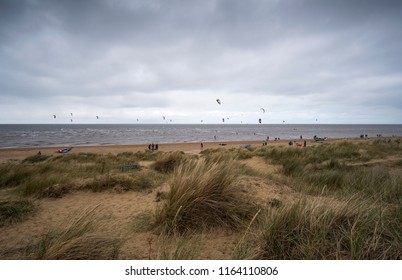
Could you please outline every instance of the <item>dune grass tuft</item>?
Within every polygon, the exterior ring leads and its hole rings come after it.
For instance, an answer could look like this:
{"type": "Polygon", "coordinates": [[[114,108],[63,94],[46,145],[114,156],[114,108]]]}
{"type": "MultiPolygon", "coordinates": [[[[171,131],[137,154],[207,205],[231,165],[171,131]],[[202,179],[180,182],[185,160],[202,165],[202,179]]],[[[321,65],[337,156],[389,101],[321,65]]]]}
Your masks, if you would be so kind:
{"type": "Polygon", "coordinates": [[[327,201],[323,202],[302,200],[295,203],[290,203],[279,208],[269,208],[259,225],[260,235],[257,245],[255,239],[251,240],[255,251],[259,253],[258,259],[395,259],[400,258],[402,251],[402,244],[392,230],[398,224],[387,219],[388,209],[376,206],[368,207],[366,202],[360,202],[353,199],[344,204],[336,201],[327,201]]]}
{"type": "Polygon", "coordinates": [[[59,259],[68,260],[74,260],[95,259],[99,260],[108,259],[117,259],[121,244],[120,240],[100,233],[95,233],[96,227],[104,217],[97,211],[97,207],[86,210],[80,215],[67,220],[65,226],[51,229],[36,243],[27,248],[27,259],[55,260],[59,259]]]}
{"type": "Polygon", "coordinates": [[[161,176],[157,176],[151,172],[145,171],[136,171],[129,174],[122,173],[114,174],[106,174],[97,176],[92,180],[88,181],[83,187],[84,189],[88,189],[94,192],[100,192],[108,190],[125,191],[146,191],[151,189],[162,180],[161,176]]]}
{"type": "Polygon", "coordinates": [[[176,167],[177,167],[187,159],[186,155],[182,152],[169,152],[171,153],[166,153],[160,154],[160,155],[156,161],[152,164],[152,168],[157,171],[163,173],[172,173],[176,167]]]}
{"type": "Polygon", "coordinates": [[[155,253],[156,253],[155,258],[161,260],[197,260],[201,251],[202,242],[200,237],[196,235],[181,235],[171,236],[167,237],[162,235],[156,242],[158,248],[155,253]]]}
{"type": "Polygon", "coordinates": [[[52,197],[51,193],[52,188],[54,189],[56,185],[61,184],[65,181],[62,176],[57,174],[45,175],[38,174],[31,176],[29,180],[26,180],[19,186],[18,191],[22,196],[29,196],[33,195],[39,197],[46,197],[48,193],[52,197]]]}
{"type": "Polygon", "coordinates": [[[172,180],[171,187],[163,206],[157,209],[155,217],[155,226],[162,232],[170,234],[175,233],[180,233],[218,226],[224,226],[235,227],[254,214],[255,206],[235,184],[235,180],[238,173],[236,170],[237,165],[233,161],[214,163],[209,163],[203,159],[190,161],[184,165],[180,165],[174,172],[172,180]]]}
{"type": "Polygon", "coordinates": [[[20,222],[26,218],[34,213],[36,209],[35,205],[29,200],[19,200],[15,201],[0,201],[0,227],[20,222]]]}
{"type": "Polygon", "coordinates": [[[15,187],[21,184],[28,179],[34,174],[36,170],[34,166],[25,164],[7,163],[5,163],[0,165],[0,188],[11,187],[15,187]]]}

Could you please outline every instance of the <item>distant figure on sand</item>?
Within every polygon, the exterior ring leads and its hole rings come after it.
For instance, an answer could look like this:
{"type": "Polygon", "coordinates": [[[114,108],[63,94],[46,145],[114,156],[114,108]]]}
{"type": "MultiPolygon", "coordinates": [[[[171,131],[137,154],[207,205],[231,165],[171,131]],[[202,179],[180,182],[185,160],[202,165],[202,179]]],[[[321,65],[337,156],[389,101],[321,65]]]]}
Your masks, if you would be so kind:
{"type": "Polygon", "coordinates": [[[203,143],[201,143],[200,146],[201,146],[201,150],[203,150],[203,143]]]}

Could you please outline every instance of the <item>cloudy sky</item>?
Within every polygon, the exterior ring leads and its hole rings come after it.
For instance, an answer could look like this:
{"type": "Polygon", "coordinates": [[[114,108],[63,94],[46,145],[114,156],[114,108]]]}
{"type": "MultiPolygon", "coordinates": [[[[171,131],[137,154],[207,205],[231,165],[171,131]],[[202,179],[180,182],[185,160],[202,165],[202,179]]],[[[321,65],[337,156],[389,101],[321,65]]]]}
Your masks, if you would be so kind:
{"type": "Polygon", "coordinates": [[[373,0],[193,0],[67,0],[63,1],[41,0],[0,0],[0,123],[70,123],[71,117],[75,123],[162,123],[167,121],[177,123],[221,123],[224,117],[227,123],[257,123],[260,117],[264,123],[335,123],[402,123],[402,1],[373,0]],[[215,99],[221,99],[220,106],[215,99]]]}

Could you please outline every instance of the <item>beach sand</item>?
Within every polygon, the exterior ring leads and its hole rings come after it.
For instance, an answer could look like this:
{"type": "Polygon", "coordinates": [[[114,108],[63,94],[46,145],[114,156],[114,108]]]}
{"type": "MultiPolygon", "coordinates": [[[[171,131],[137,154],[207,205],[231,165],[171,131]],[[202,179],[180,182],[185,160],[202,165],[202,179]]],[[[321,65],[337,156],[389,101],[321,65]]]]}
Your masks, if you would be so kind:
{"type": "MultiPolygon", "coordinates": [[[[67,148],[69,148],[68,147],[60,147],[41,147],[7,148],[0,148],[0,162],[4,162],[10,160],[22,160],[28,157],[36,154],[40,151],[42,155],[59,155],[56,150],[67,148]]],[[[85,153],[106,154],[111,153],[116,154],[124,152],[134,152],[148,150],[148,144],[135,144],[131,145],[109,145],[87,146],[75,146],[69,153],[85,153]]],[[[201,142],[196,143],[175,143],[159,144],[158,150],[163,152],[180,151],[187,153],[197,154],[201,152],[201,142]]],[[[240,148],[249,143],[253,147],[258,147],[262,146],[264,141],[230,141],[228,142],[203,142],[203,150],[210,149],[225,148],[223,149],[240,148]]],[[[287,146],[290,141],[295,141],[299,144],[303,144],[304,138],[303,140],[299,139],[290,140],[267,141],[267,146],[287,146]]],[[[346,140],[355,142],[363,140],[355,138],[356,139],[330,139],[325,142],[330,143],[346,140]]],[[[324,142],[317,142],[313,140],[307,139],[307,146],[317,145],[324,142]]]]}

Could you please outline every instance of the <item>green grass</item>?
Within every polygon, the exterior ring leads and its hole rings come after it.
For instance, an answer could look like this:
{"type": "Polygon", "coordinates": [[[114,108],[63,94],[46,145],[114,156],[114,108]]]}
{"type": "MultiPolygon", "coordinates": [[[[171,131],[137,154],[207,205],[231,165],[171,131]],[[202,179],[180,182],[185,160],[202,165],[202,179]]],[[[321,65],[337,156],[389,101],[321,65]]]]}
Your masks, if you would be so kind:
{"type": "Polygon", "coordinates": [[[35,213],[36,207],[31,201],[27,200],[18,200],[14,201],[0,201],[0,227],[6,226],[12,224],[18,223],[35,213]]]}
{"type": "MultiPolygon", "coordinates": [[[[158,153],[138,152],[137,153],[127,152],[126,153],[101,155],[89,153],[84,153],[61,155],[44,159],[46,156],[36,155],[28,158],[19,163],[6,163],[0,164],[0,188],[14,188],[16,194],[22,197],[30,196],[60,198],[67,194],[75,188],[75,181],[79,180],[87,182],[84,186],[94,191],[101,191],[111,189],[126,191],[132,190],[137,191],[146,191],[166,180],[165,175],[148,170],[142,170],[137,160],[161,157],[158,153]],[[130,168],[135,163],[137,168],[130,168]],[[38,160],[39,157],[43,160],[38,160]]],[[[186,157],[181,155],[183,159],[186,157]]]]}
{"type": "Polygon", "coordinates": [[[35,174],[36,170],[35,166],[25,164],[9,163],[5,163],[0,165],[0,188],[14,187],[18,186],[22,183],[28,179],[34,174],[35,174]]]}
{"type": "Polygon", "coordinates": [[[101,175],[96,177],[92,180],[87,183],[83,188],[88,189],[95,192],[100,192],[108,190],[129,191],[146,191],[151,189],[155,186],[162,180],[163,180],[161,176],[155,176],[152,172],[142,171],[138,171],[128,174],[123,173],[113,174],[109,174],[101,175]]]}
{"type": "Polygon", "coordinates": [[[391,203],[396,203],[401,196],[402,198],[402,174],[395,174],[390,172],[388,168],[380,166],[375,166],[373,167],[360,167],[355,169],[351,172],[345,173],[345,179],[348,189],[352,192],[358,192],[362,194],[375,200],[382,200],[391,203]]]}
{"type": "Polygon", "coordinates": [[[201,152],[201,154],[206,161],[206,162],[211,163],[218,163],[228,161],[232,161],[236,156],[236,151],[232,151],[221,148],[217,148],[219,149],[207,149],[201,152]]]}
{"type": "Polygon", "coordinates": [[[60,176],[56,174],[47,175],[39,174],[37,175],[33,175],[29,180],[25,180],[18,188],[18,193],[22,196],[29,196],[46,197],[47,193],[51,198],[51,190],[56,189],[58,185],[63,183],[67,180],[60,176]]]}
{"type": "Polygon", "coordinates": [[[266,148],[262,148],[256,151],[255,154],[264,158],[269,161],[282,166],[281,172],[285,176],[292,179],[291,183],[296,190],[316,195],[323,194],[334,194],[342,197],[357,194],[376,200],[380,198],[391,203],[397,197],[402,196],[402,173],[397,171],[390,172],[390,168],[396,166],[391,164],[391,167],[366,166],[368,161],[377,159],[380,156],[388,156],[402,153],[402,149],[401,144],[396,141],[386,142],[382,140],[376,140],[371,142],[357,143],[343,142],[336,144],[324,144],[302,149],[292,147],[266,148]]]}
{"type": "MultiPolygon", "coordinates": [[[[155,254],[155,259],[164,260],[197,260],[201,251],[202,243],[201,238],[196,235],[180,235],[171,237],[173,236],[168,237],[164,236],[160,236],[158,240],[155,242],[157,247],[155,254]]],[[[151,256],[152,259],[152,253],[151,256]]]]}
{"type": "Polygon", "coordinates": [[[26,163],[36,163],[45,161],[50,157],[52,156],[38,154],[36,155],[30,156],[26,158],[21,162],[26,163]]]}
{"type": "Polygon", "coordinates": [[[256,259],[389,259],[399,259],[402,255],[402,244],[393,230],[394,226],[401,227],[387,218],[390,214],[389,209],[377,206],[367,206],[366,202],[360,202],[356,200],[351,200],[345,203],[340,203],[336,201],[325,201],[325,202],[301,200],[295,203],[290,203],[279,208],[268,208],[263,218],[259,222],[252,239],[249,239],[249,251],[257,252],[256,259]]]}
{"type": "Polygon", "coordinates": [[[152,165],[152,168],[157,171],[163,173],[172,173],[177,167],[188,159],[188,156],[185,155],[184,152],[173,152],[169,153],[165,153],[161,154],[160,155],[152,165]]]}

